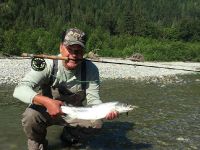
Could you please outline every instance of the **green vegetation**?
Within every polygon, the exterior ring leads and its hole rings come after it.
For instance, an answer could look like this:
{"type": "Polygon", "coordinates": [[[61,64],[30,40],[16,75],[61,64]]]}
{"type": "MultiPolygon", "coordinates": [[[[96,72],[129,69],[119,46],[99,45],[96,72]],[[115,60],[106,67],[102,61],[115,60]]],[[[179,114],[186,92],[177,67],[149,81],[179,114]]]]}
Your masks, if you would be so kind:
{"type": "Polygon", "coordinates": [[[87,51],[99,49],[97,53],[101,56],[118,57],[128,57],[135,53],[140,53],[145,56],[145,60],[154,61],[200,61],[200,0],[130,0],[126,1],[114,0],[43,0],[0,0],[0,53],[6,53],[14,55],[19,55],[23,52],[34,53],[43,53],[54,54],[58,53],[61,32],[65,29],[72,27],[77,27],[85,31],[88,35],[88,40],[86,50],[87,51]]]}

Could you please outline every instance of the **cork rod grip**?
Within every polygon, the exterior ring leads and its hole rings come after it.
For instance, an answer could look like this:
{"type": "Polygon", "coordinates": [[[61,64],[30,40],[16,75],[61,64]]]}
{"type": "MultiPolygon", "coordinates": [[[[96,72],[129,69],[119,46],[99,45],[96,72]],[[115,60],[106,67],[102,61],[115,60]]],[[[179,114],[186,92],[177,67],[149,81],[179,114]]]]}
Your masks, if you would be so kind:
{"type": "Polygon", "coordinates": [[[64,60],[68,60],[68,57],[57,56],[51,55],[40,54],[38,55],[34,54],[22,53],[21,56],[24,57],[38,58],[49,59],[53,59],[64,60]]]}

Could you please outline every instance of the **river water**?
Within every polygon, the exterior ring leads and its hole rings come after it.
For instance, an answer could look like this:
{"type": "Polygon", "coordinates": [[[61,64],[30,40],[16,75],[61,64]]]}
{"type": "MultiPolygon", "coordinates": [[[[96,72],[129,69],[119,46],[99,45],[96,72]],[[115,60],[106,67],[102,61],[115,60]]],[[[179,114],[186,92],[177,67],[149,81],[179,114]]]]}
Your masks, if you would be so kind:
{"type": "MultiPolygon", "coordinates": [[[[101,97],[103,101],[119,101],[139,106],[135,111],[130,112],[128,116],[122,114],[118,119],[111,121],[105,121],[102,131],[92,137],[82,149],[101,150],[115,150],[154,149],[152,150],[169,149],[200,149],[200,75],[186,75],[168,79],[164,81],[162,80],[141,81],[127,80],[103,80],[101,86],[101,97]]],[[[23,112],[27,105],[20,102],[12,98],[14,86],[0,86],[0,93],[1,97],[0,102],[0,150],[27,150],[26,139],[21,126],[21,113],[23,112]]],[[[53,126],[48,129],[49,150],[59,150],[78,149],[76,148],[66,148],[62,147],[59,138],[62,128],[57,126],[53,126]]]]}

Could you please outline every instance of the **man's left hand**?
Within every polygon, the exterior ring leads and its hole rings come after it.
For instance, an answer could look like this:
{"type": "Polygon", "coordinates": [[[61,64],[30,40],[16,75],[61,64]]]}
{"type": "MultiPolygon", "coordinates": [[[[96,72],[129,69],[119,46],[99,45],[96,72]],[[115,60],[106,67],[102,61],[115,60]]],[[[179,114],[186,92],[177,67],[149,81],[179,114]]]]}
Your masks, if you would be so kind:
{"type": "Polygon", "coordinates": [[[112,120],[118,117],[119,115],[120,114],[116,111],[114,111],[110,112],[109,114],[107,114],[105,118],[108,120],[112,120]]]}

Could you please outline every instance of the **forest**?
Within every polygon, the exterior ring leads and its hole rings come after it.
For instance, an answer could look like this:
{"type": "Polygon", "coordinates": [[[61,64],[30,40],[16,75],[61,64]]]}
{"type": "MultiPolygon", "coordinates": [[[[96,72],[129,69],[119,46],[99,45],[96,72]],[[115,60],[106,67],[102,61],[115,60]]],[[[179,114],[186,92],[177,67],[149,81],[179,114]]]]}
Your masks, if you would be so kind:
{"type": "Polygon", "coordinates": [[[0,0],[0,54],[4,53],[12,55],[19,55],[24,52],[39,54],[43,53],[48,54],[55,54],[59,53],[59,45],[61,41],[61,33],[65,30],[72,27],[76,27],[86,32],[87,38],[86,53],[93,50],[103,57],[120,57],[124,58],[129,57],[135,53],[139,53],[143,55],[146,61],[200,61],[200,0],[123,0],[49,0],[0,0]]]}

